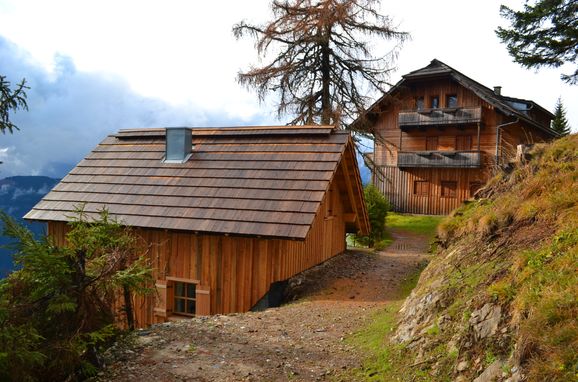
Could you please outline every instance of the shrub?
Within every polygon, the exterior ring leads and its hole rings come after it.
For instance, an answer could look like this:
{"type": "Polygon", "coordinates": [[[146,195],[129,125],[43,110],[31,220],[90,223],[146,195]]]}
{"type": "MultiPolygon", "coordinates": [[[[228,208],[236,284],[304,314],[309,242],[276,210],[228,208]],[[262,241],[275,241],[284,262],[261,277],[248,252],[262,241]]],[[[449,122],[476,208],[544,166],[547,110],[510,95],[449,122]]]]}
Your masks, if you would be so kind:
{"type": "Polygon", "coordinates": [[[356,236],[354,240],[370,247],[374,247],[375,244],[386,238],[385,222],[390,205],[386,199],[374,185],[370,184],[364,187],[364,197],[370,224],[370,232],[368,236],[356,236]]]}
{"type": "MultiPolygon", "coordinates": [[[[109,219],[108,213],[103,210],[98,220],[89,222],[80,210],[77,220],[70,224],[71,229],[67,235],[67,246],[57,246],[47,237],[37,240],[29,230],[18,224],[6,214],[0,213],[0,219],[3,224],[3,235],[16,240],[10,247],[15,251],[13,256],[15,263],[19,268],[0,282],[0,380],[28,381],[47,380],[78,380],[94,373],[98,364],[98,353],[101,346],[112,340],[119,331],[114,325],[115,313],[112,302],[117,300],[120,291],[144,293],[152,281],[152,271],[146,264],[145,258],[136,255],[143,253],[130,230],[109,219]]],[[[130,326],[130,310],[127,309],[128,326],[130,326]]],[[[125,307],[131,306],[125,300],[125,307]]]]}

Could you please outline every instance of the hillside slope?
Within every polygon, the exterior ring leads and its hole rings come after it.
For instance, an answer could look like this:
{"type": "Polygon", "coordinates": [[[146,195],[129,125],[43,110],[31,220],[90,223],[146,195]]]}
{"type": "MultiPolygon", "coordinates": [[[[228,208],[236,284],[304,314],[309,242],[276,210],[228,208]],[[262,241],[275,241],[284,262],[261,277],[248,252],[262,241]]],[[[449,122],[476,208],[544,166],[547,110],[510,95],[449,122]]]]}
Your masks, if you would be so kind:
{"type": "Polygon", "coordinates": [[[578,135],[572,135],[548,145],[535,146],[531,154],[532,160],[496,177],[481,191],[478,199],[459,208],[439,226],[439,240],[437,253],[422,274],[417,286],[402,307],[398,327],[389,339],[395,346],[390,346],[386,380],[413,381],[576,381],[578,376],[578,342],[577,331],[578,301],[578,135]]]}

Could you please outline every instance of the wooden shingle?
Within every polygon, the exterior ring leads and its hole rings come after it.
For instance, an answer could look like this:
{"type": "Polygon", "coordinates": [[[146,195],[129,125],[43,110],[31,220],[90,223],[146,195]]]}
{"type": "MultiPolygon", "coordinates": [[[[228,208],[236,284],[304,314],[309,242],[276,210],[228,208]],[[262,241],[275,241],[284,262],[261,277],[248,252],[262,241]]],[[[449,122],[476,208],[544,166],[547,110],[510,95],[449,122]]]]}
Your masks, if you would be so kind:
{"type": "MultiPolygon", "coordinates": [[[[122,130],[117,134],[108,136],[26,215],[26,219],[46,221],[68,221],[81,204],[89,215],[95,215],[104,207],[123,224],[140,227],[177,230],[219,234],[248,235],[276,238],[305,239],[327,189],[348,149],[348,166],[358,178],[352,140],[348,132],[338,130],[330,126],[266,126],[236,128],[192,129],[193,150],[190,158],[184,163],[164,163],[165,143],[165,129],[140,129],[122,130]]],[[[367,230],[366,214],[361,214],[364,218],[359,221],[360,229],[367,230]]],[[[353,202],[362,204],[362,195],[353,202]]]]}

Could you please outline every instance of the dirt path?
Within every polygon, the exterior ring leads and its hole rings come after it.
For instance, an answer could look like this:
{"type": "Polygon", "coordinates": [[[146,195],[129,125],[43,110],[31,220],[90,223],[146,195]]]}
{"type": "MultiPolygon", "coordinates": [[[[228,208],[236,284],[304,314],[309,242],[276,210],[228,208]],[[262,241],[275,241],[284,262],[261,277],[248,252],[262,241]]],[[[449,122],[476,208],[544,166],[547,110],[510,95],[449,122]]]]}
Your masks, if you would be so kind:
{"type": "Polygon", "coordinates": [[[110,367],[98,375],[100,380],[129,381],[303,381],[329,380],[349,368],[360,366],[363,356],[343,341],[345,337],[362,327],[375,311],[397,297],[399,287],[403,280],[415,271],[426,258],[427,238],[401,232],[393,232],[395,242],[383,252],[376,254],[365,251],[350,251],[306,272],[291,280],[295,302],[261,312],[197,318],[159,325],[147,330],[140,331],[134,344],[129,348],[118,347],[113,355],[110,367]]]}

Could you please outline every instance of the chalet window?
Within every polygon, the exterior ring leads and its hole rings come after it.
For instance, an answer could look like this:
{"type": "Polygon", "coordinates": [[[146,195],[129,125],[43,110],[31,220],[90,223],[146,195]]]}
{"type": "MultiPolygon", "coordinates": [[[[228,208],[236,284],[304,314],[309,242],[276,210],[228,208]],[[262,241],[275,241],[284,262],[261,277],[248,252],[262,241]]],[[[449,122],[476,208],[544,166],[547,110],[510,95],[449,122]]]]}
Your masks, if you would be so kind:
{"type": "Polygon", "coordinates": [[[437,151],[438,149],[438,137],[434,136],[435,137],[426,137],[426,151],[437,151]]]}
{"type": "Polygon", "coordinates": [[[483,183],[475,181],[469,183],[469,196],[472,197],[473,197],[476,192],[481,188],[482,184],[483,183]]]}
{"type": "Polygon", "coordinates": [[[173,309],[174,313],[183,315],[194,316],[196,311],[196,284],[191,283],[179,282],[174,282],[174,291],[173,296],[174,298],[173,303],[174,301],[173,309]]]}
{"type": "Polygon", "coordinates": [[[432,96],[431,99],[431,108],[434,109],[439,108],[439,96],[432,96]]]}
{"type": "Polygon", "coordinates": [[[429,183],[428,181],[418,180],[419,181],[414,181],[414,195],[419,196],[428,196],[429,194],[429,183]]]}
{"type": "Polygon", "coordinates": [[[456,136],[456,144],[455,142],[456,151],[468,151],[472,150],[472,137],[470,136],[456,136]]]}
{"type": "Polygon", "coordinates": [[[419,110],[423,110],[424,108],[424,98],[423,96],[421,97],[417,97],[416,100],[416,109],[419,110]]]}
{"type": "Polygon", "coordinates": [[[443,197],[454,198],[456,197],[457,183],[456,181],[442,181],[441,184],[441,196],[443,197]]]}
{"type": "Polygon", "coordinates": [[[453,94],[446,96],[446,107],[449,108],[457,108],[458,104],[457,103],[457,95],[453,94]]]}

